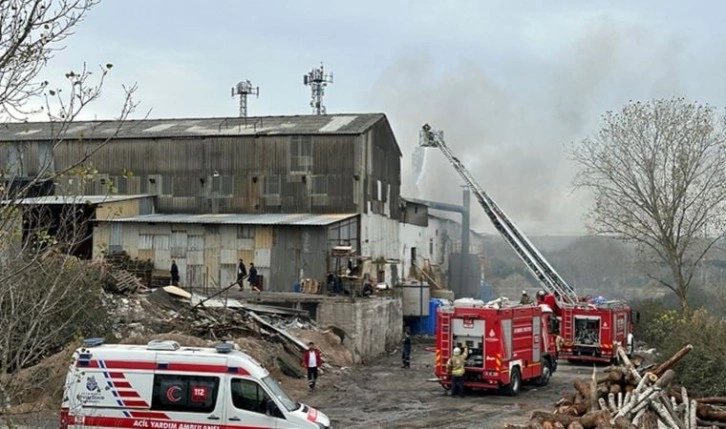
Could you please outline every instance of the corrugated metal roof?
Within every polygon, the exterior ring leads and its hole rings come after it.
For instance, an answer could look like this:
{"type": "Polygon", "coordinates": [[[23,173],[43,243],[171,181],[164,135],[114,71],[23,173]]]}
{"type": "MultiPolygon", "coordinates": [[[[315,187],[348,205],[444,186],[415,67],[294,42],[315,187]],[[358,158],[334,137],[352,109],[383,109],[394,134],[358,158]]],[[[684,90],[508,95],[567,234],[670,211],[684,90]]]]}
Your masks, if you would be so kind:
{"type": "Polygon", "coordinates": [[[102,220],[109,222],[132,223],[155,223],[178,224],[211,224],[252,225],[285,225],[308,226],[324,226],[354,217],[354,212],[344,214],[158,214],[142,215],[133,217],[102,220]]]}
{"type": "MultiPolygon", "coordinates": [[[[209,118],[127,120],[122,123],[118,121],[81,121],[70,124],[63,134],[66,139],[144,138],[219,136],[255,135],[273,135],[360,134],[366,131],[385,116],[382,112],[362,114],[311,115],[285,116],[209,118]]],[[[27,122],[25,123],[8,123],[0,124],[0,141],[35,140],[59,139],[62,130],[60,124],[45,122],[27,122]]]]}
{"type": "Polygon", "coordinates": [[[145,194],[140,194],[136,195],[58,195],[23,198],[16,201],[6,200],[2,204],[44,205],[63,204],[87,204],[94,205],[113,202],[123,201],[142,198],[152,197],[155,195],[145,194]]]}

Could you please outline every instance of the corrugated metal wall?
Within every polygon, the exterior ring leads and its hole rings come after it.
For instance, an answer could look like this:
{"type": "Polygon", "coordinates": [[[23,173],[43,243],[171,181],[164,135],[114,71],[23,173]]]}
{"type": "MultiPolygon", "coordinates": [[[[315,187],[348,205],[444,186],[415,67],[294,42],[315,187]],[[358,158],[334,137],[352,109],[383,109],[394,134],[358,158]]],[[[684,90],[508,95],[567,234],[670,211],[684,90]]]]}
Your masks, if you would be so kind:
{"type": "MultiPolygon", "coordinates": [[[[312,233],[305,232],[299,233],[294,240],[288,240],[286,234],[276,239],[276,229],[270,226],[205,225],[186,224],[164,225],[159,224],[117,223],[100,222],[94,230],[94,257],[101,257],[103,251],[114,245],[123,249],[133,258],[153,261],[155,269],[166,270],[171,266],[171,259],[175,260],[180,271],[181,282],[183,286],[218,288],[227,286],[236,281],[236,272],[239,259],[243,258],[247,266],[254,262],[259,274],[264,275],[264,287],[290,291],[299,273],[299,267],[288,269],[289,263],[285,258],[278,259],[272,252],[273,244],[282,239],[282,247],[292,247],[305,254],[302,266],[309,267],[316,273],[323,273],[318,277],[322,280],[324,273],[326,227],[309,227],[312,233]],[[318,262],[319,249],[323,250],[318,262]]],[[[286,227],[291,230],[307,230],[307,227],[286,227]]]]}
{"type": "Polygon", "coordinates": [[[275,241],[276,245],[272,250],[272,259],[275,269],[272,275],[270,285],[274,291],[289,292],[293,290],[293,285],[301,278],[311,278],[324,281],[326,273],[327,243],[327,227],[300,227],[280,226],[275,229],[275,241]]]}
{"type": "MultiPolygon", "coordinates": [[[[304,172],[291,172],[292,139],[299,136],[268,135],[183,138],[116,139],[102,145],[92,141],[66,141],[57,145],[54,152],[56,170],[64,169],[88,153],[93,153],[90,161],[99,171],[99,177],[85,188],[85,193],[95,193],[108,187],[99,185],[101,180],[116,184],[119,193],[158,193],[158,211],[164,213],[207,213],[211,212],[238,213],[280,212],[289,213],[359,213],[365,210],[364,200],[370,197],[371,187],[363,188],[366,181],[374,186],[379,180],[385,185],[389,213],[396,219],[398,215],[398,194],[400,187],[400,155],[388,121],[383,118],[364,135],[307,135],[312,144],[312,165],[304,172]],[[280,198],[264,198],[263,191],[265,176],[280,176],[280,198]],[[312,184],[315,176],[327,177],[327,197],[312,197],[312,184]],[[132,170],[133,177],[122,177],[126,170],[132,170]]],[[[5,165],[12,154],[22,153],[22,174],[31,176],[37,173],[40,158],[47,159],[47,151],[39,150],[39,145],[47,146],[47,142],[27,142],[10,143],[18,146],[0,152],[0,165],[5,165]]],[[[384,208],[377,204],[374,210],[381,213],[384,208]]]]}
{"type": "MultiPolygon", "coordinates": [[[[158,212],[179,213],[229,212],[240,213],[277,212],[294,213],[305,212],[334,213],[356,212],[358,206],[354,200],[353,175],[366,172],[355,166],[355,153],[362,140],[355,135],[310,135],[312,143],[312,165],[307,172],[290,173],[291,136],[247,136],[139,139],[116,139],[102,146],[90,159],[99,172],[98,182],[107,174],[106,183],[117,183],[118,193],[159,193],[158,212]],[[328,198],[312,203],[312,176],[328,176],[328,198]],[[263,197],[264,177],[277,174],[280,178],[280,198],[272,200],[263,197]],[[132,169],[133,178],[122,178],[125,169],[132,169]]],[[[58,145],[55,150],[55,164],[58,169],[65,168],[99,145],[94,141],[68,141],[58,145]]],[[[38,162],[38,142],[21,142],[20,147],[23,157],[24,174],[36,174],[38,162]]],[[[104,187],[90,182],[85,192],[92,193],[104,187]]],[[[1,162],[9,156],[4,153],[0,157],[1,162]]]]}

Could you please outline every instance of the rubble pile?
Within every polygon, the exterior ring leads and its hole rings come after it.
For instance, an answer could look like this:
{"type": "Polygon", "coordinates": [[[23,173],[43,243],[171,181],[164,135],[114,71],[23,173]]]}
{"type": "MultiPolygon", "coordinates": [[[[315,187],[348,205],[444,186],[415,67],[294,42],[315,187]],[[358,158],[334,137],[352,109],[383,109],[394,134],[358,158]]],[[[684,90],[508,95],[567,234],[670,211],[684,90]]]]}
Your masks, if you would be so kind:
{"type": "MultiPolygon", "coordinates": [[[[200,347],[212,347],[222,341],[233,341],[244,351],[259,362],[292,393],[298,393],[307,389],[302,368],[302,355],[309,341],[314,341],[321,351],[324,363],[320,369],[321,373],[342,371],[352,364],[352,355],[342,344],[344,335],[339,328],[321,329],[304,311],[286,308],[251,304],[234,299],[199,296],[174,286],[165,286],[146,294],[120,289],[104,293],[105,306],[114,313],[114,335],[119,342],[127,344],[145,344],[152,340],[175,340],[183,346],[200,347]]],[[[16,372],[9,386],[12,394],[11,412],[16,413],[56,409],[61,399],[63,384],[72,352],[79,344],[75,342],[56,355],[51,356],[36,365],[16,372]]]]}
{"type": "Polygon", "coordinates": [[[565,396],[556,403],[554,412],[534,411],[527,425],[508,425],[506,429],[612,429],[693,429],[726,427],[726,410],[718,408],[719,404],[726,405],[726,398],[710,398],[696,399],[690,398],[685,387],[676,387],[673,383],[676,375],[672,367],[693,349],[692,345],[687,345],[660,365],[644,365],[641,359],[629,359],[622,347],[618,347],[619,365],[606,368],[603,375],[598,375],[594,369],[591,381],[578,380],[574,382],[575,392],[565,396]]]}

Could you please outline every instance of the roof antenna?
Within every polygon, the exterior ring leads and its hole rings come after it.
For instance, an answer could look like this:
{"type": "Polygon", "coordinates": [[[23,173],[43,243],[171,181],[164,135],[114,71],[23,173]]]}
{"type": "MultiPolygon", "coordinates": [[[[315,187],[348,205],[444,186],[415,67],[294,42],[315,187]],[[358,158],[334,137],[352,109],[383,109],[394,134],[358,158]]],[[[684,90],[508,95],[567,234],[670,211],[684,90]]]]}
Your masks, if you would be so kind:
{"type": "Polygon", "coordinates": [[[247,118],[247,95],[254,95],[259,97],[259,87],[253,87],[249,79],[244,81],[240,81],[236,86],[232,88],[232,97],[239,94],[239,117],[247,118]]]}
{"type": "Polygon", "coordinates": [[[314,68],[309,72],[303,76],[303,84],[311,87],[311,98],[310,105],[312,108],[313,114],[320,115],[326,115],[326,109],[323,103],[324,89],[329,83],[333,84],[333,73],[325,74],[322,62],[319,68],[314,68]]]}

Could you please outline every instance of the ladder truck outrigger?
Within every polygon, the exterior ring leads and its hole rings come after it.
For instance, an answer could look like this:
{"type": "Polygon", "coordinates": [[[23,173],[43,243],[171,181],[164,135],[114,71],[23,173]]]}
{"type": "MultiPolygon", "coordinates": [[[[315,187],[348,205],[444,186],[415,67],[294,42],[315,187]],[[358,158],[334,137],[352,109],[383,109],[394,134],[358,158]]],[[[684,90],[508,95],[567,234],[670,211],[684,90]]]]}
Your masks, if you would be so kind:
{"type": "Polygon", "coordinates": [[[557,356],[571,361],[590,361],[609,362],[617,358],[615,344],[627,345],[626,351],[632,352],[633,343],[631,310],[627,302],[620,300],[605,300],[600,297],[594,300],[580,299],[574,289],[564,280],[530,241],[515,225],[491,197],[487,194],[474,177],[446,144],[441,130],[434,130],[426,123],[420,133],[420,146],[439,148],[473,193],[494,226],[540,284],[546,294],[544,302],[551,308],[559,323],[553,329],[558,337],[557,342],[557,356]]]}

